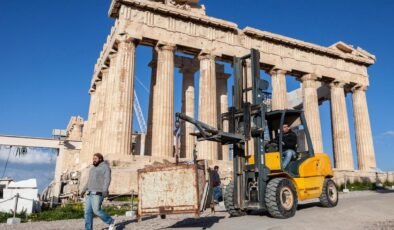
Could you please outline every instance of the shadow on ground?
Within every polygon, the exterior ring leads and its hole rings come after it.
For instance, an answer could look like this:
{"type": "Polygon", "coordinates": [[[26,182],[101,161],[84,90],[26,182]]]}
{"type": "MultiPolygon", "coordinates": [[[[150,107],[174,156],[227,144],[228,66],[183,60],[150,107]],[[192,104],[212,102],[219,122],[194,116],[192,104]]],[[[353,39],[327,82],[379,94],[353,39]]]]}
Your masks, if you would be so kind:
{"type": "MultiPolygon", "coordinates": [[[[128,220],[120,222],[117,222],[116,224],[116,228],[117,230],[121,230],[125,229],[126,226],[132,223],[138,222],[137,221],[137,219],[131,219],[133,220],[128,220]]],[[[142,218],[142,221],[145,221],[151,219],[158,218],[155,216],[148,216],[150,217],[146,217],[142,218]]]]}
{"type": "Polygon", "coordinates": [[[394,193],[394,189],[387,189],[383,188],[381,189],[377,189],[376,192],[379,193],[394,193]]]}
{"type": "Polygon", "coordinates": [[[321,203],[319,202],[310,202],[312,203],[298,204],[297,210],[300,210],[310,208],[317,207],[321,207],[321,203]]]}
{"type": "MultiPolygon", "coordinates": [[[[308,208],[321,207],[321,206],[320,202],[312,202],[310,203],[298,204],[297,209],[297,210],[308,209],[308,208]]],[[[248,211],[247,215],[257,215],[270,217],[270,213],[269,215],[268,211],[260,210],[254,210],[252,211],[248,211]]]]}
{"type": "Polygon", "coordinates": [[[212,226],[217,223],[222,219],[226,217],[222,216],[210,216],[208,217],[192,218],[188,218],[178,222],[173,225],[168,227],[169,228],[182,228],[189,227],[200,228],[204,229],[212,227],[212,226]]]}

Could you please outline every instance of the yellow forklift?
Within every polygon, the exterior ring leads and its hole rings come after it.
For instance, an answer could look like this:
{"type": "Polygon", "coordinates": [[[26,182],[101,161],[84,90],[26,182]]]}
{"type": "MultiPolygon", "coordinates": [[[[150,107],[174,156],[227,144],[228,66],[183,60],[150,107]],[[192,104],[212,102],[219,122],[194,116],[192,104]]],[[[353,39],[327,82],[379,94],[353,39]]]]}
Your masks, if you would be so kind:
{"type": "Polygon", "coordinates": [[[332,180],[333,172],[328,155],[324,153],[315,153],[313,147],[304,115],[302,110],[282,110],[268,111],[266,103],[268,82],[260,78],[260,54],[258,50],[252,49],[250,54],[243,57],[235,57],[233,61],[234,73],[233,100],[233,106],[229,108],[229,112],[222,114],[218,129],[180,113],[176,113],[176,120],[182,119],[195,125],[199,132],[191,134],[197,136],[198,141],[215,141],[225,145],[232,145],[233,153],[233,179],[224,191],[224,202],[226,209],[231,216],[241,216],[249,213],[254,210],[266,210],[274,218],[288,218],[294,216],[297,209],[298,201],[319,198],[322,207],[335,207],[338,202],[338,193],[336,183],[332,180]],[[289,124],[290,128],[298,133],[298,145],[295,156],[285,168],[282,167],[283,151],[282,141],[283,137],[282,127],[284,123],[289,124]],[[244,68],[246,59],[251,61],[252,75],[252,88],[242,88],[246,79],[244,68]],[[246,102],[243,97],[248,91],[252,91],[252,103],[246,102]],[[229,126],[229,131],[223,131],[222,124],[227,119],[229,126]],[[247,142],[253,138],[253,150],[247,150],[247,142]]]}

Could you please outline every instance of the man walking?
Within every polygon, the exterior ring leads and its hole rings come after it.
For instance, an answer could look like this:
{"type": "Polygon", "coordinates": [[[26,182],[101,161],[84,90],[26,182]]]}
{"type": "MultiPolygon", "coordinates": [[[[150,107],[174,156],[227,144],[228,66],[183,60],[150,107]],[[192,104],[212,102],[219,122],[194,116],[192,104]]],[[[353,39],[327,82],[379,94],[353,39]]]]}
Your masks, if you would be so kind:
{"type": "Polygon", "coordinates": [[[109,230],[115,229],[115,220],[101,209],[101,207],[104,197],[108,196],[108,190],[111,180],[111,170],[108,164],[104,160],[103,155],[99,153],[95,153],[93,156],[93,167],[90,168],[89,175],[86,185],[83,188],[81,192],[81,196],[84,196],[86,193],[85,206],[85,230],[92,230],[93,224],[93,213],[97,215],[102,221],[109,225],[109,230]]]}

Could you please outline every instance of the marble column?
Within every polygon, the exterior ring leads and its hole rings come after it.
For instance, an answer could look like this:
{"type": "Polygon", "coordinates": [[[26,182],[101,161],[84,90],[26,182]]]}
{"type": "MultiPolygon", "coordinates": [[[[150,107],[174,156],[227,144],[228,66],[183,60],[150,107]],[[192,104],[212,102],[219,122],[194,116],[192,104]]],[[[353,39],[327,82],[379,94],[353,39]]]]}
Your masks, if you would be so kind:
{"type": "Polygon", "coordinates": [[[333,81],[335,82],[330,83],[331,99],[331,112],[333,139],[334,154],[335,164],[335,168],[339,169],[350,170],[354,170],[354,168],[352,152],[349,127],[344,88],[345,83],[337,81],[333,81]]]}
{"type": "Polygon", "coordinates": [[[115,89],[115,79],[116,77],[114,73],[115,63],[117,58],[117,54],[110,54],[109,57],[110,64],[105,77],[106,90],[104,98],[105,104],[103,115],[103,130],[101,134],[101,139],[103,140],[102,145],[102,153],[106,158],[111,151],[111,146],[113,141],[112,129],[113,129],[112,125],[112,121],[113,111],[115,108],[114,100],[113,97],[115,89]]]}
{"type": "MultiPolygon", "coordinates": [[[[216,80],[217,88],[217,100],[218,122],[219,124],[221,114],[224,113],[228,112],[228,86],[227,82],[230,75],[225,73],[221,71],[217,71],[216,75],[217,81],[216,80]]],[[[229,145],[224,145],[218,144],[218,159],[221,160],[229,160],[229,145]]],[[[222,124],[223,131],[228,132],[229,126],[228,120],[224,120],[222,124]]]]}
{"type": "Polygon", "coordinates": [[[104,141],[102,134],[103,133],[104,117],[105,111],[106,97],[108,74],[108,69],[105,69],[101,71],[101,77],[102,79],[98,93],[99,100],[98,105],[98,109],[96,127],[96,131],[94,145],[94,152],[98,152],[103,153],[103,146],[106,141],[104,141]]]}
{"type": "MultiPolygon", "coordinates": [[[[217,127],[217,120],[218,112],[217,114],[216,89],[216,81],[215,60],[215,56],[208,54],[199,54],[200,66],[199,93],[199,120],[213,127],[217,127]]],[[[210,141],[202,141],[198,143],[198,159],[217,160],[217,143],[210,141]]]]}
{"type": "Polygon", "coordinates": [[[286,70],[278,69],[274,69],[270,71],[270,74],[272,78],[272,110],[274,110],[287,109],[288,105],[287,97],[286,76],[286,70]]]}
{"type": "Polygon", "coordinates": [[[307,123],[315,154],[316,153],[323,153],[323,147],[321,127],[320,118],[319,107],[318,103],[317,86],[316,82],[317,78],[315,74],[305,74],[301,79],[302,83],[303,97],[303,105],[305,116],[307,123]]]}
{"type": "MultiPolygon", "coordinates": [[[[253,82],[251,66],[251,62],[250,59],[246,59],[244,69],[243,68],[244,74],[244,76],[243,89],[252,88],[253,82]]],[[[246,143],[245,148],[245,153],[248,157],[248,155],[253,155],[254,153],[254,139],[252,138],[246,143]]],[[[244,93],[244,101],[247,102],[251,103],[253,106],[253,92],[254,91],[250,90],[244,93]]]]}
{"type": "MultiPolygon", "coordinates": [[[[194,117],[194,105],[195,97],[194,76],[196,69],[191,65],[186,65],[181,67],[180,71],[183,75],[182,88],[182,113],[186,114],[187,116],[194,117]]],[[[188,122],[181,121],[181,157],[189,159],[193,159],[193,153],[195,142],[195,137],[189,134],[194,132],[194,125],[188,122]]]]}
{"type": "Polygon", "coordinates": [[[370,171],[376,169],[376,164],[374,148],[371,128],[368,110],[366,95],[366,86],[357,86],[352,88],[353,111],[354,115],[355,130],[357,150],[358,160],[358,168],[363,171],[370,171]]]}
{"type": "Polygon", "coordinates": [[[120,38],[118,45],[118,51],[111,58],[109,73],[111,83],[107,85],[108,89],[107,90],[109,94],[110,114],[105,135],[108,139],[102,141],[108,141],[107,154],[111,155],[111,159],[122,159],[122,155],[131,155],[132,131],[133,99],[134,81],[135,55],[135,51],[136,47],[133,39],[131,39],[125,36],[120,38]]]}
{"type": "Polygon", "coordinates": [[[90,149],[92,154],[93,154],[99,151],[99,147],[100,143],[98,139],[97,138],[99,134],[99,126],[98,128],[100,121],[100,103],[101,105],[103,99],[102,98],[103,88],[102,81],[98,81],[94,84],[96,85],[95,94],[96,99],[95,102],[93,114],[93,122],[91,123],[90,130],[90,140],[91,138],[90,145],[90,149]]]}
{"type": "Polygon", "coordinates": [[[153,104],[155,93],[156,84],[157,68],[157,52],[155,48],[153,48],[152,51],[152,59],[150,63],[149,62],[149,66],[151,70],[150,91],[148,113],[147,132],[145,140],[145,151],[144,155],[147,156],[152,156],[152,132],[153,104]]]}
{"type": "Polygon", "coordinates": [[[90,159],[92,158],[93,152],[93,138],[95,128],[96,118],[96,114],[98,98],[98,94],[95,88],[94,90],[90,92],[90,102],[89,106],[88,119],[85,123],[83,131],[82,146],[81,162],[86,164],[90,163],[90,159]]]}
{"type": "Polygon", "coordinates": [[[174,136],[173,132],[174,128],[174,61],[175,45],[160,44],[156,46],[158,54],[157,68],[156,79],[153,98],[152,113],[152,156],[167,158],[169,157],[173,157],[174,147],[174,136]]]}

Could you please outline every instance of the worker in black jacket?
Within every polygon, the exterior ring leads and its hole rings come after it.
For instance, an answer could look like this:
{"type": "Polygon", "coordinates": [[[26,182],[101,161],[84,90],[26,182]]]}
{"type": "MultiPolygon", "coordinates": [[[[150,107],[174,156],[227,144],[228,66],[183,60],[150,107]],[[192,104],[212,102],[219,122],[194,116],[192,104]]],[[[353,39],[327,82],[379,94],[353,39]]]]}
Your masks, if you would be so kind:
{"type": "Polygon", "coordinates": [[[282,127],[283,134],[282,137],[282,150],[283,154],[282,159],[282,168],[285,169],[293,157],[294,157],[296,153],[297,143],[297,135],[290,129],[289,124],[285,122],[282,127]]]}

